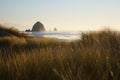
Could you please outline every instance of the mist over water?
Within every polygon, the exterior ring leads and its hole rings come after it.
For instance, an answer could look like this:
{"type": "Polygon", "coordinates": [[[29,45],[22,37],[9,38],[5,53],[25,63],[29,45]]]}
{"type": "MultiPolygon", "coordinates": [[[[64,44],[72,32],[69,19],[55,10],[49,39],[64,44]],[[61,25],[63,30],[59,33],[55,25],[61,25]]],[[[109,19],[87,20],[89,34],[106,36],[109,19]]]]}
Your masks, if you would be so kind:
{"type": "Polygon", "coordinates": [[[81,32],[28,32],[26,33],[32,36],[34,36],[40,38],[54,38],[62,40],[75,40],[80,39],[81,35],[81,32]]]}

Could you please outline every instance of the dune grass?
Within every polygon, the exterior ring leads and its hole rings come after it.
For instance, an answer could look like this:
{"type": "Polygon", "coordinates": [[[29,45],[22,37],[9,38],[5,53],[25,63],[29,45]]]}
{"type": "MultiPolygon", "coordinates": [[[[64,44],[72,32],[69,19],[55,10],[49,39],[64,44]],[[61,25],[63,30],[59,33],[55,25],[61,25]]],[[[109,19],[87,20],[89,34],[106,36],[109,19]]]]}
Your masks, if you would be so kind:
{"type": "Polygon", "coordinates": [[[17,37],[24,37],[24,38],[28,36],[22,32],[20,32],[15,28],[13,27],[9,28],[5,26],[0,24],[0,31],[1,31],[7,32],[17,37]]]}
{"type": "Polygon", "coordinates": [[[10,37],[0,38],[0,80],[120,80],[120,34],[117,32],[109,30],[104,30],[102,31],[86,33],[83,33],[81,39],[76,41],[68,42],[61,41],[53,39],[41,39],[26,37],[10,37]]]}

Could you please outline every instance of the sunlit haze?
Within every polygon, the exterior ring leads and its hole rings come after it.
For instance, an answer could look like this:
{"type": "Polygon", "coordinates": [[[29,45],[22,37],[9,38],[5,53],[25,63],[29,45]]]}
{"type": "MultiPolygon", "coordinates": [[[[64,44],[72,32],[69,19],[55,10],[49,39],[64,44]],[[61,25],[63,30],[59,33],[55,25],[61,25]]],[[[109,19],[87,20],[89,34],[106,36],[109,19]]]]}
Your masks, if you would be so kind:
{"type": "Polygon", "coordinates": [[[44,24],[45,28],[48,30],[53,30],[54,27],[61,31],[81,31],[92,30],[96,30],[103,29],[105,25],[106,26],[110,26],[110,28],[118,30],[120,30],[120,0],[0,0],[0,24],[10,25],[14,26],[20,30],[31,29],[34,23],[38,21],[39,21],[44,24]]]}

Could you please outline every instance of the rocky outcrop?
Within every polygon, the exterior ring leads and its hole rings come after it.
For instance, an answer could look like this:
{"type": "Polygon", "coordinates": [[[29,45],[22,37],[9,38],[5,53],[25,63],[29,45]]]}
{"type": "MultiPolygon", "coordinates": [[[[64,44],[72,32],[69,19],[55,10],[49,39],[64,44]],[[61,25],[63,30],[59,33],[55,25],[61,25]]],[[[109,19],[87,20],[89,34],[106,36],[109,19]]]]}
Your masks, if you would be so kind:
{"type": "Polygon", "coordinates": [[[33,25],[33,27],[31,31],[34,32],[44,32],[45,30],[44,25],[40,22],[39,21],[37,22],[33,25]]]}
{"type": "Polygon", "coordinates": [[[54,31],[57,31],[57,28],[54,28],[54,31]]]}
{"type": "Polygon", "coordinates": [[[27,32],[31,32],[31,30],[29,29],[24,30],[27,32]]]}

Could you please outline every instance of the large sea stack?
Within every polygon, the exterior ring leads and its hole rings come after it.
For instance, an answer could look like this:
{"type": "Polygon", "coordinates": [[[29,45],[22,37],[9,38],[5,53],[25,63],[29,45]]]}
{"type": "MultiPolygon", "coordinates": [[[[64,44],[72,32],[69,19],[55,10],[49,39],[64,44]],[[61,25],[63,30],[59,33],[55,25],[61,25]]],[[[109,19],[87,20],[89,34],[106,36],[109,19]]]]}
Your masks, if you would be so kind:
{"type": "Polygon", "coordinates": [[[44,32],[45,30],[44,25],[40,22],[39,21],[37,22],[33,25],[32,32],[44,32]]]}

